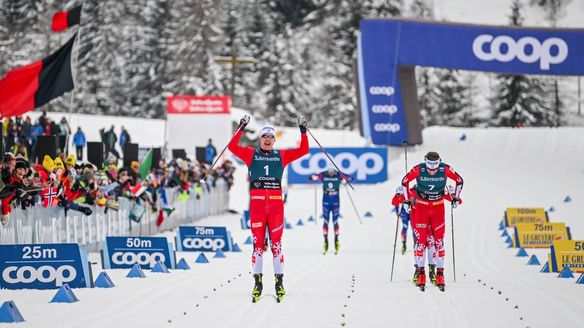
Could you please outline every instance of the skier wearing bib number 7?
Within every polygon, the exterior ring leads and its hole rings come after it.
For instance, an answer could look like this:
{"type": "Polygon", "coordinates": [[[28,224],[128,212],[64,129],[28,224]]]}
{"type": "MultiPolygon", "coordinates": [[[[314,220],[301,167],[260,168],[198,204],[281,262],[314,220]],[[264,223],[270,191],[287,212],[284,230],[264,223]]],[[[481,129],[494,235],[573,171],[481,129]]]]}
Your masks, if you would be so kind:
{"type": "Polygon", "coordinates": [[[338,222],[340,207],[340,202],[339,189],[343,179],[351,180],[350,177],[331,168],[326,171],[324,171],[319,174],[314,175],[309,178],[310,181],[322,180],[323,188],[323,198],[322,202],[323,210],[323,224],[324,246],[324,254],[326,254],[328,250],[328,227],[331,214],[332,214],[332,219],[334,231],[335,255],[338,254],[340,248],[339,235],[339,226],[338,222]]]}
{"type": "Polygon", "coordinates": [[[240,122],[238,131],[228,145],[228,149],[236,156],[245,162],[248,167],[250,186],[250,222],[254,248],[252,259],[253,274],[255,283],[252,293],[253,297],[252,302],[258,302],[263,289],[263,262],[264,242],[266,227],[268,227],[275,275],[275,287],[278,301],[279,303],[285,294],[283,283],[283,271],[284,259],[282,251],[281,239],[284,228],[284,211],[281,180],[285,167],[293,161],[298,159],[308,153],[309,148],[306,130],[308,124],[304,117],[300,116],[298,120],[301,136],[299,148],[284,150],[277,150],[273,149],[275,141],[275,128],[270,125],[266,125],[260,129],[260,146],[255,148],[239,146],[239,141],[250,119],[249,115],[244,115],[240,122]]]}
{"type": "Polygon", "coordinates": [[[415,214],[412,219],[413,227],[417,240],[414,254],[417,266],[417,286],[423,291],[426,283],[425,266],[425,255],[428,227],[431,227],[436,250],[436,285],[443,291],[445,286],[444,275],[444,264],[445,250],[444,245],[445,223],[445,210],[444,203],[446,182],[448,178],[454,180],[456,184],[452,197],[452,205],[454,209],[459,203],[460,195],[463,185],[463,178],[448,165],[442,162],[437,152],[428,152],[425,157],[425,162],[417,165],[410,170],[402,180],[402,186],[409,192],[403,206],[412,208],[415,214]],[[410,191],[409,186],[411,181],[416,181],[415,193],[410,191]]]}

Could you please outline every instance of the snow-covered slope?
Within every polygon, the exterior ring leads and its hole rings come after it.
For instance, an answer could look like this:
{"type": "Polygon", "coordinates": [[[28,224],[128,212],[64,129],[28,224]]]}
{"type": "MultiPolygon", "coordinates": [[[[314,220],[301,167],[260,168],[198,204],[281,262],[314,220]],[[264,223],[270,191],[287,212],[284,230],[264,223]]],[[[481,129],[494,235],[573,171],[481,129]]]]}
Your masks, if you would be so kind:
{"type": "MultiPolygon", "coordinates": [[[[424,294],[410,284],[413,266],[411,249],[405,255],[397,254],[393,282],[389,281],[396,220],[390,210],[389,201],[404,172],[403,150],[391,148],[390,181],[376,185],[358,185],[352,195],[361,213],[371,211],[374,217],[359,224],[345,191],[341,192],[342,202],[341,237],[342,249],[339,255],[321,254],[322,239],[320,226],[305,221],[313,213],[314,187],[291,186],[286,212],[287,219],[294,224],[301,217],[306,224],[284,232],[286,299],[279,305],[274,300],[272,269],[267,260],[264,269],[265,297],[257,304],[251,304],[250,246],[242,244],[249,232],[240,230],[238,216],[229,214],[203,219],[200,224],[229,226],[243,253],[228,254],[226,259],[212,259],[210,264],[193,264],[196,254],[178,253],[178,258],[186,258],[193,268],[189,271],[174,271],[168,275],[147,273],[148,279],[124,279],[126,270],[108,270],[116,285],[112,290],[92,289],[74,290],[81,302],[73,304],[48,304],[54,291],[0,291],[0,301],[13,299],[27,321],[21,327],[44,327],[49,323],[63,327],[128,327],[343,327],[580,327],[584,310],[583,285],[576,285],[573,279],[559,279],[553,274],[539,273],[539,267],[525,265],[526,259],[513,256],[517,250],[506,248],[497,227],[506,206],[555,206],[551,221],[564,221],[571,227],[574,239],[584,239],[584,223],[581,216],[584,208],[584,191],[580,186],[584,180],[584,129],[475,129],[431,128],[424,131],[425,144],[408,151],[409,167],[420,161],[427,151],[435,150],[464,177],[463,205],[454,212],[457,281],[453,281],[450,214],[447,210],[447,244],[446,293],[430,286],[424,294]],[[574,200],[570,203],[561,202],[567,194],[574,200]],[[464,141],[458,141],[463,132],[468,138],[464,141]]],[[[242,211],[247,199],[244,167],[237,171],[237,186],[230,197],[242,200],[235,208],[242,211]]],[[[329,138],[314,131],[325,146],[340,144],[341,136],[329,138]]],[[[543,260],[546,251],[527,251],[543,260]]],[[[99,262],[98,254],[92,254],[92,261],[99,262]]],[[[94,265],[95,277],[101,265],[94,265]]],[[[291,141],[298,133],[291,130],[291,141]]]]}

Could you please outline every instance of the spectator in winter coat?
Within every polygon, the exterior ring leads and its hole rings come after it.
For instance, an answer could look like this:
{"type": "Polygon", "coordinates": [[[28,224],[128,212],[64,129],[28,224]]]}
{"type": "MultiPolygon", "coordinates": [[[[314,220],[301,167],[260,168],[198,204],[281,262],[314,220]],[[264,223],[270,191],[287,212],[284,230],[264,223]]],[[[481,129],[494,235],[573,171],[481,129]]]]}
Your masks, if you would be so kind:
{"type": "Polygon", "coordinates": [[[43,186],[48,186],[50,181],[50,177],[55,167],[54,161],[53,160],[50,156],[46,155],[45,156],[42,163],[43,164],[40,164],[35,167],[35,171],[39,173],[40,179],[43,186]]]}
{"type": "Polygon", "coordinates": [[[116,151],[115,146],[118,139],[114,131],[114,126],[112,125],[110,129],[104,134],[105,152],[107,154],[110,152],[116,156],[116,158],[120,158],[120,154],[116,151]]]}
{"type": "Polygon", "coordinates": [[[120,136],[119,142],[122,152],[124,151],[125,144],[127,143],[131,143],[131,138],[129,134],[126,129],[122,126],[121,129],[122,130],[120,136]]]}
{"type": "Polygon", "coordinates": [[[86,138],[84,133],[81,129],[81,127],[78,127],[78,129],[73,138],[73,142],[76,148],[76,152],[77,160],[81,161],[83,157],[83,149],[86,145],[86,138]]]}
{"type": "Polygon", "coordinates": [[[11,188],[11,193],[6,197],[2,199],[2,215],[1,219],[2,225],[8,224],[10,217],[11,207],[11,203],[14,197],[20,198],[27,194],[21,194],[24,187],[23,180],[25,177],[27,172],[28,166],[26,161],[21,160],[15,162],[15,167],[9,179],[9,184],[8,188],[11,188]]]}
{"type": "Polygon", "coordinates": [[[39,136],[44,134],[44,130],[43,125],[41,125],[39,121],[36,121],[34,125],[31,128],[29,136],[30,136],[31,142],[31,152],[30,157],[29,157],[31,161],[35,161],[36,159],[36,155],[37,149],[36,149],[38,137],[39,136]]]}
{"type": "Polygon", "coordinates": [[[208,145],[206,146],[205,159],[206,163],[212,164],[211,163],[213,162],[214,158],[217,154],[217,150],[216,149],[212,143],[212,139],[209,139],[208,141],[208,145]]]}
{"type": "Polygon", "coordinates": [[[59,149],[64,152],[66,152],[66,150],[67,136],[71,134],[71,131],[68,123],[65,117],[62,117],[62,118],[59,124],[58,138],[59,144],[59,149]]]}

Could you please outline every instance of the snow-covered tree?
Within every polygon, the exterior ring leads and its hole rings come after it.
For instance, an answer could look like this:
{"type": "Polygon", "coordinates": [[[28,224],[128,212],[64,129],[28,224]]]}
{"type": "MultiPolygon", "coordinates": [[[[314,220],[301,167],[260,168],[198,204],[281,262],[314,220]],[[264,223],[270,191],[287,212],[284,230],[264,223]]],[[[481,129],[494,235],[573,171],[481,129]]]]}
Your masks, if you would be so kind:
{"type": "MultiPolygon", "coordinates": [[[[535,78],[522,75],[499,75],[495,93],[496,95],[493,100],[494,112],[491,121],[492,124],[498,126],[509,126],[513,127],[522,126],[551,126],[555,125],[556,118],[553,111],[549,110],[545,98],[545,90],[540,81],[535,78]]],[[[521,15],[521,3],[517,0],[513,0],[511,7],[512,12],[509,17],[511,25],[516,26],[521,26],[523,19],[521,15]]]]}

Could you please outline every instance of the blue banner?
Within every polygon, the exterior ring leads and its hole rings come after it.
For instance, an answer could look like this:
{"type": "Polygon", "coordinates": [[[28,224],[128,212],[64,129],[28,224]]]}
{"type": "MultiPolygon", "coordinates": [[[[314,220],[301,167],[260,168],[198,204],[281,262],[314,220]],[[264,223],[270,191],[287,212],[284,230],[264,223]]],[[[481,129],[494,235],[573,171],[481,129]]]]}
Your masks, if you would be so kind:
{"type": "Polygon", "coordinates": [[[158,260],[168,268],[174,269],[176,264],[174,251],[171,243],[169,243],[166,237],[123,237],[106,237],[106,240],[103,252],[103,258],[102,262],[105,269],[114,269],[131,268],[134,264],[138,264],[144,269],[152,269],[158,260]]]}
{"type": "MultiPolygon", "coordinates": [[[[387,165],[387,148],[327,148],[326,150],[336,164],[344,174],[351,176],[354,183],[379,183],[388,180],[387,165]]],[[[308,154],[293,162],[288,167],[288,183],[293,184],[297,184],[320,183],[320,181],[314,182],[308,180],[311,175],[320,173],[329,168],[334,167],[323,152],[318,148],[311,148],[308,154]]]]}
{"type": "Polygon", "coordinates": [[[361,33],[358,42],[358,58],[361,107],[365,137],[370,137],[375,144],[401,145],[408,137],[398,72],[401,65],[412,66],[418,65],[445,68],[521,74],[584,75],[584,29],[546,29],[488,26],[413,21],[393,19],[361,20],[360,29],[361,33]]]}
{"type": "Polygon", "coordinates": [[[241,219],[240,217],[241,228],[244,230],[248,230],[251,228],[250,223],[250,215],[249,210],[244,210],[241,219]]]}
{"type": "Polygon", "coordinates": [[[216,252],[219,248],[223,251],[232,251],[232,239],[229,231],[224,227],[191,226],[180,226],[177,230],[177,250],[180,251],[216,252]]]}
{"type": "Polygon", "coordinates": [[[80,248],[78,244],[22,244],[20,245],[0,245],[0,269],[1,273],[0,288],[7,289],[57,289],[66,283],[72,288],[86,288],[92,285],[90,269],[86,255],[80,248]]]}

